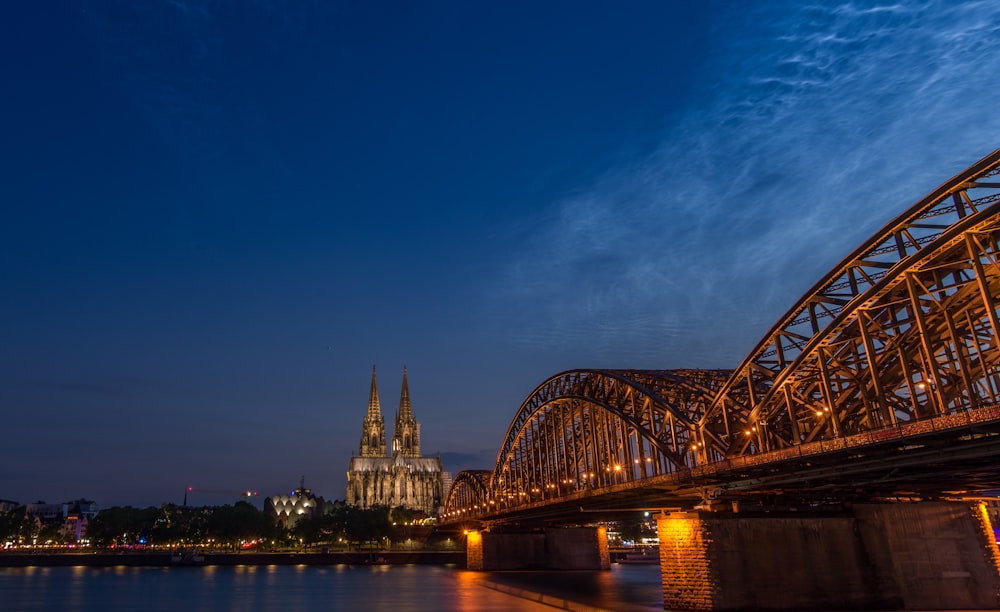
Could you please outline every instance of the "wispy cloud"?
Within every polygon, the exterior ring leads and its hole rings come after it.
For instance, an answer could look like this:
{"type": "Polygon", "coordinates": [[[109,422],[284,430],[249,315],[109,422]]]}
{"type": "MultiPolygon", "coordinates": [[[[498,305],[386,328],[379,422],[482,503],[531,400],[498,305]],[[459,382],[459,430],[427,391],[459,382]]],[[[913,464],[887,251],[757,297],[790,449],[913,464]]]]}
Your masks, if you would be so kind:
{"type": "Polygon", "coordinates": [[[516,320],[503,322],[525,346],[561,346],[593,364],[626,367],[733,366],[801,294],[864,239],[928,191],[1000,144],[1000,116],[993,110],[1000,87],[989,77],[1000,70],[1000,5],[983,2],[956,4],[943,1],[919,6],[849,2],[834,6],[793,3],[758,9],[749,17],[743,4],[719,18],[713,43],[719,54],[708,61],[703,90],[663,136],[661,146],[652,154],[611,170],[580,193],[557,203],[553,217],[537,231],[497,289],[499,305],[516,320]],[[629,355],[627,363],[603,364],[601,354],[629,355]]]}

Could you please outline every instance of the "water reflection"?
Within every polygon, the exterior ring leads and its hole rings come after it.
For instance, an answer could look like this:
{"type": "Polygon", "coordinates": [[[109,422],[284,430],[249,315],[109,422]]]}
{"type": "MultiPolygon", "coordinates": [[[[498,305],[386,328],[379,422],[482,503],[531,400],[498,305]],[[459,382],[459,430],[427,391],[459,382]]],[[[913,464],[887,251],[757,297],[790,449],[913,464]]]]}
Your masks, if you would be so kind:
{"type": "Polygon", "coordinates": [[[537,598],[538,594],[545,594],[543,601],[554,607],[566,607],[576,603],[594,608],[619,611],[663,610],[663,601],[659,565],[613,565],[611,571],[492,572],[477,574],[482,577],[484,586],[496,588],[508,593],[516,593],[528,598],[537,598]]]}
{"type": "Polygon", "coordinates": [[[182,610],[207,611],[279,610],[291,612],[326,610],[392,610],[396,612],[435,610],[447,612],[483,612],[551,610],[550,604],[560,600],[608,610],[662,610],[658,571],[646,577],[635,573],[636,566],[615,569],[610,572],[479,573],[438,566],[304,566],[268,566],[132,568],[20,568],[0,569],[0,607],[6,612],[29,612],[53,610],[76,612],[141,609],[147,612],[182,610]]]}

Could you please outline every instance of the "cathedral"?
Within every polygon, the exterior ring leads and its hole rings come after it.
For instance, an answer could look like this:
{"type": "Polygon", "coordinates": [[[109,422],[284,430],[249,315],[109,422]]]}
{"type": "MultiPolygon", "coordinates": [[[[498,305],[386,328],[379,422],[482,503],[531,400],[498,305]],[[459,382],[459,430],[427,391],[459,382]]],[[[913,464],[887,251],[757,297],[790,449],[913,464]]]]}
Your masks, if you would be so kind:
{"type": "Polygon", "coordinates": [[[396,413],[390,452],[387,452],[385,425],[381,410],[374,365],[373,368],[367,414],[363,420],[359,456],[352,456],[347,477],[347,504],[364,508],[379,505],[394,507],[401,506],[436,517],[444,501],[444,485],[442,464],[439,457],[420,457],[420,427],[413,414],[408,386],[406,370],[404,366],[400,403],[396,413]]]}

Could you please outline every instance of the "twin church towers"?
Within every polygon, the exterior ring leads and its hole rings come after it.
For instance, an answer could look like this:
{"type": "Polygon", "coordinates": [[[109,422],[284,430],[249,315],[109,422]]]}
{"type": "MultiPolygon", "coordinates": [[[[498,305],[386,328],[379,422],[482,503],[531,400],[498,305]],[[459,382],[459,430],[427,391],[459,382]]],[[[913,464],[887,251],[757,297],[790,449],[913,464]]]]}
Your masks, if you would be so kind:
{"type": "MultiPolygon", "coordinates": [[[[414,417],[409,393],[406,369],[404,365],[401,396],[393,431],[392,456],[399,454],[405,457],[420,457],[419,424],[414,417]]],[[[363,421],[360,453],[360,457],[387,457],[386,448],[385,425],[381,412],[375,367],[373,365],[369,401],[367,413],[363,421]]]]}
{"type": "Polygon", "coordinates": [[[406,368],[404,367],[400,400],[394,423],[391,447],[387,450],[385,426],[380,404],[375,367],[373,366],[367,413],[363,420],[359,456],[352,457],[347,477],[347,504],[366,508],[378,505],[393,507],[401,506],[435,516],[443,502],[443,470],[440,457],[420,457],[420,426],[414,416],[409,392],[406,368]]]}

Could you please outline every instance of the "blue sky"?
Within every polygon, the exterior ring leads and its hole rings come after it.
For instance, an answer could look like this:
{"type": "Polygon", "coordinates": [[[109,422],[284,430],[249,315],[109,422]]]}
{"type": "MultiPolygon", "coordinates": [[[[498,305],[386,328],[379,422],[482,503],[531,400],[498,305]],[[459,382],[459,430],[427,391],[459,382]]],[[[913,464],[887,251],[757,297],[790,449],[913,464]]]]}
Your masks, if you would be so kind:
{"type": "Polygon", "coordinates": [[[7,435],[0,449],[0,499],[60,501],[85,496],[105,505],[179,502],[185,486],[278,493],[305,481],[326,498],[343,498],[346,465],[359,440],[372,363],[377,364],[384,415],[391,421],[405,364],[426,454],[441,453],[448,470],[491,467],[501,438],[521,402],[544,378],[571,368],[734,367],[799,296],[870,234],[937,185],[1000,145],[995,78],[1000,68],[1000,6],[990,2],[731,2],[535,3],[143,2],[76,0],[58,5],[7,7],[0,31],[0,197],[4,217],[0,229],[0,397],[7,435]]]}

